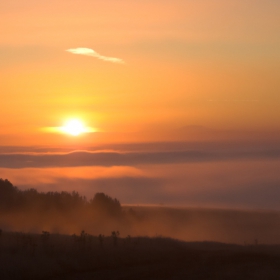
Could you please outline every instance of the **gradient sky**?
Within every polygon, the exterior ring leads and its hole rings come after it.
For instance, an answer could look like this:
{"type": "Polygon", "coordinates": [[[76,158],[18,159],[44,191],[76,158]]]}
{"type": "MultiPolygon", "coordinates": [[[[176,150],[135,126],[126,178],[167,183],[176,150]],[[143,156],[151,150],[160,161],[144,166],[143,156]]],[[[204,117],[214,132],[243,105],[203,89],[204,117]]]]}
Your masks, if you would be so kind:
{"type": "Polygon", "coordinates": [[[280,165],[280,78],[280,2],[276,0],[176,0],[172,1],[162,0],[103,0],[97,1],[83,0],[55,1],[15,0],[0,2],[0,93],[1,99],[0,122],[0,157],[1,177],[10,179],[13,183],[22,188],[35,187],[42,190],[78,190],[90,196],[97,190],[113,194],[125,203],[157,203],[206,206],[264,208],[280,208],[274,198],[280,195],[280,177],[276,171],[280,165]],[[46,128],[63,126],[64,120],[78,118],[96,131],[76,137],[61,134],[46,128]],[[74,153],[78,157],[66,155],[75,150],[85,150],[85,154],[74,153]],[[92,152],[99,155],[101,159],[92,158],[92,152]],[[63,159],[49,158],[61,154],[63,159]]]}

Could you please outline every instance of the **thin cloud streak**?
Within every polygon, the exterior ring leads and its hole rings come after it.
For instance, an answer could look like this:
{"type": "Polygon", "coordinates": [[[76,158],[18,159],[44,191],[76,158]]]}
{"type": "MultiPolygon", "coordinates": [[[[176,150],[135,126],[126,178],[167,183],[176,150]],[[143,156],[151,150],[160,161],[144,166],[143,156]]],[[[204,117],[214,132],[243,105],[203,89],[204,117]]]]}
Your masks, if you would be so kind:
{"type": "Polygon", "coordinates": [[[89,56],[94,57],[101,60],[110,62],[115,63],[125,64],[123,60],[119,58],[111,57],[104,56],[89,48],[76,48],[74,49],[67,49],[66,51],[71,53],[74,54],[89,56]]]}
{"type": "Polygon", "coordinates": [[[190,163],[226,161],[239,160],[266,160],[264,159],[276,160],[280,160],[280,150],[270,149],[265,150],[245,151],[198,151],[196,150],[190,151],[153,152],[144,152],[140,153],[134,152],[129,153],[109,152],[100,152],[80,151],[62,154],[0,154],[0,167],[5,168],[32,168],[55,167],[67,167],[90,166],[102,166],[106,167],[113,166],[132,166],[158,164],[169,164],[190,163]]]}

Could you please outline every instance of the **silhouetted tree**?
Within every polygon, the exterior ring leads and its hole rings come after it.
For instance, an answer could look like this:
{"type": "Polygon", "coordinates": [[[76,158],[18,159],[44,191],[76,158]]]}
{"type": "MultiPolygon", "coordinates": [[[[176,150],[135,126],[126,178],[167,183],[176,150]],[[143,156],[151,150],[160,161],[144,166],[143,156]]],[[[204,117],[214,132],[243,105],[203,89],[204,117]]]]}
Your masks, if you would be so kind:
{"type": "Polygon", "coordinates": [[[6,178],[5,180],[1,179],[0,180],[0,209],[4,210],[13,208],[15,205],[17,201],[18,197],[18,192],[19,192],[17,188],[13,186],[11,182],[9,182],[6,178]]]}
{"type": "Polygon", "coordinates": [[[90,204],[94,209],[111,216],[119,216],[121,213],[121,207],[120,202],[116,199],[114,199],[103,193],[96,193],[93,199],[90,200],[90,204]]]}
{"type": "Polygon", "coordinates": [[[82,245],[85,246],[86,241],[86,237],[87,235],[85,231],[83,229],[80,234],[80,240],[82,245]]]}
{"type": "Polygon", "coordinates": [[[98,237],[100,246],[103,248],[104,237],[105,236],[101,234],[100,233],[98,237]]]}
{"type": "Polygon", "coordinates": [[[111,235],[113,239],[113,242],[114,246],[117,246],[118,236],[121,234],[117,231],[113,231],[111,235]]]}
{"type": "MultiPolygon", "coordinates": [[[[20,190],[7,180],[0,179],[0,212],[6,211],[6,212],[10,211],[21,212],[27,214],[32,213],[31,218],[33,214],[40,213],[46,217],[51,219],[54,215],[54,213],[62,213],[64,217],[68,216],[71,219],[77,219],[77,213],[90,217],[90,216],[98,220],[99,218],[103,220],[107,218],[121,218],[122,210],[120,202],[115,197],[114,199],[103,193],[96,193],[94,197],[89,201],[83,196],[79,195],[79,193],[74,191],[72,193],[64,191],[60,192],[39,192],[33,188],[25,190],[20,190]],[[53,215],[46,215],[51,213],[53,215]]],[[[42,238],[45,238],[44,233],[42,238]]]]}
{"type": "Polygon", "coordinates": [[[41,238],[41,239],[43,243],[47,243],[50,237],[50,232],[46,231],[42,231],[41,238]]]}

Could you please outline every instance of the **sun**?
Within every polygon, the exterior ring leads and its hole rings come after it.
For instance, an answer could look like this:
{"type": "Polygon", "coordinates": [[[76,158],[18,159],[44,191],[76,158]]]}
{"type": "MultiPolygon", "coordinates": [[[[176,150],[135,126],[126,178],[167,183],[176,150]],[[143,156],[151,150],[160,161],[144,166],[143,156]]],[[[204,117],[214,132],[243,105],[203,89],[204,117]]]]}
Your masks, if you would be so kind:
{"type": "Polygon", "coordinates": [[[88,131],[88,130],[80,120],[76,119],[72,119],[68,121],[61,127],[61,130],[62,132],[73,136],[77,136],[83,133],[89,132],[88,131]]]}
{"type": "Polygon", "coordinates": [[[99,131],[98,129],[94,127],[90,127],[86,126],[85,125],[80,119],[74,118],[73,118],[66,120],[63,126],[59,126],[43,127],[42,130],[46,132],[55,133],[66,134],[70,136],[78,136],[82,134],[91,133],[95,133],[99,131]]]}

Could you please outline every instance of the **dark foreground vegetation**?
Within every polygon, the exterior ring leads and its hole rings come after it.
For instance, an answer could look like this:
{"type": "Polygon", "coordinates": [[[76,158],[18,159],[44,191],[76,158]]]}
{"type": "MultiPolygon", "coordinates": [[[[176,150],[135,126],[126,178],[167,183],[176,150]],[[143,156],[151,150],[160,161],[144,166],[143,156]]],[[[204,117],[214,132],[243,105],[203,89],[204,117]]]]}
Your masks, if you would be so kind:
{"type": "Polygon", "coordinates": [[[123,279],[145,280],[152,279],[231,279],[235,280],[262,279],[280,279],[280,246],[256,245],[245,246],[206,242],[194,243],[187,243],[165,238],[130,237],[120,238],[115,232],[110,236],[93,236],[83,232],[79,235],[62,235],[45,232],[41,234],[30,234],[11,232],[2,232],[0,239],[0,279],[11,280],[54,279],[52,280],[123,279]]]}
{"type": "Polygon", "coordinates": [[[7,180],[0,179],[0,280],[14,280],[51,279],[55,280],[120,279],[173,279],[241,279],[280,279],[280,246],[271,244],[280,243],[280,214],[276,212],[256,212],[223,210],[181,209],[158,207],[122,207],[119,201],[99,192],[90,201],[75,192],[55,192],[41,193],[34,189],[22,191],[7,180]],[[212,242],[189,242],[195,240],[212,240],[212,242]],[[168,238],[161,236],[168,236],[174,239],[168,238]]]}

